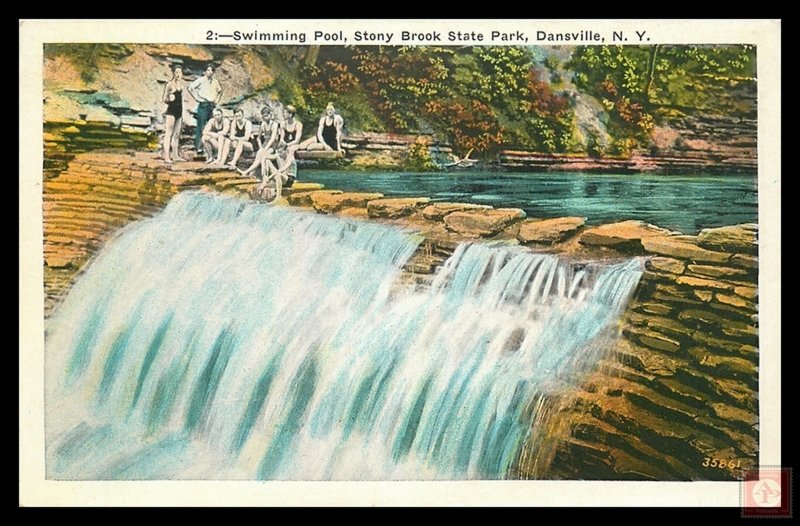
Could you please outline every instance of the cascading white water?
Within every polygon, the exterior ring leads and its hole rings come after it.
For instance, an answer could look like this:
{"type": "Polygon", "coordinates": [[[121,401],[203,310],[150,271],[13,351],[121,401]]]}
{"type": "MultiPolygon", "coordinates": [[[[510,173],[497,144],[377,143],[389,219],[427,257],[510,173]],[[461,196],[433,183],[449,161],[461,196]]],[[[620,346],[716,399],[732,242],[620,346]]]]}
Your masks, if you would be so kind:
{"type": "Polygon", "coordinates": [[[393,286],[420,239],[398,228],[263,206],[203,193],[178,194],[158,217],[130,225],[104,248],[48,323],[46,339],[47,475],[55,479],[464,479],[505,478],[529,433],[537,401],[591,370],[607,348],[605,336],[615,334],[615,322],[641,274],[638,260],[610,266],[588,264],[581,271],[553,256],[530,253],[523,248],[462,244],[439,272],[430,289],[400,292],[393,286]]]}

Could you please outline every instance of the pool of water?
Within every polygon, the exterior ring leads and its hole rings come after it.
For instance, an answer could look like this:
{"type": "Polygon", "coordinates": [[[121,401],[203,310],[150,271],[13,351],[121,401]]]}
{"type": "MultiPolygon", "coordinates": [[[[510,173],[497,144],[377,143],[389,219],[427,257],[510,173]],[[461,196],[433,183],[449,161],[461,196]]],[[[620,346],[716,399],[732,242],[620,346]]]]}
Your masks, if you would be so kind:
{"type": "Polygon", "coordinates": [[[637,219],[691,235],[705,228],[757,221],[757,179],[749,176],[663,175],[627,174],[623,175],[549,172],[545,173],[491,172],[449,172],[421,173],[385,172],[350,172],[301,170],[300,180],[324,183],[327,187],[349,191],[381,192],[388,197],[425,196],[435,201],[451,201],[487,204],[496,207],[515,207],[524,209],[530,218],[545,218],[565,216],[586,217],[590,225],[629,219],[637,219]]]}

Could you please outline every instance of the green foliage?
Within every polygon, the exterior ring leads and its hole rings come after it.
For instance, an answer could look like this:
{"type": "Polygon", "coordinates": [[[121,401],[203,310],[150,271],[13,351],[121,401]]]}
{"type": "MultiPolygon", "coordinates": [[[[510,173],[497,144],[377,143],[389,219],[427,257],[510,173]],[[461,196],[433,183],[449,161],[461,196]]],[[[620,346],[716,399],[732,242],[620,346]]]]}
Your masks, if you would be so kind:
{"type": "Polygon", "coordinates": [[[420,136],[415,141],[407,150],[404,166],[411,171],[424,172],[437,170],[438,166],[434,162],[430,153],[428,141],[425,137],[420,136]]]}
{"type": "Polygon", "coordinates": [[[682,114],[700,111],[735,115],[749,110],[751,105],[730,93],[740,85],[755,82],[755,47],[746,45],[716,46],[657,46],[581,46],[577,48],[567,66],[574,71],[574,81],[577,87],[599,99],[610,116],[609,131],[616,139],[615,153],[624,154],[632,149],[631,144],[646,145],[652,128],[656,122],[677,110],[682,114]]]}

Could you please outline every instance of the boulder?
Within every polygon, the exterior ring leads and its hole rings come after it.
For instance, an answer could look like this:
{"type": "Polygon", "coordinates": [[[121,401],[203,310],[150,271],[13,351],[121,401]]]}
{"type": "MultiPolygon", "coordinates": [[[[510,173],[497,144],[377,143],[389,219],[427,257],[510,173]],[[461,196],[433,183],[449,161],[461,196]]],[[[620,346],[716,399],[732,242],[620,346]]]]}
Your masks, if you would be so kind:
{"type": "Polygon", "coordinates": [[[713,298],[713,293],[709,291],[703,290],[694,290],[693,295],[700,300],[704,302],[710,302],[713,298]]]}
{"type": "Polygon", "coordinates": [[[727,356],[721,356],[716,354],[710,353],[705,349],[697,347],[693,347],[688,351],[702,367],[713,369],[716,373],[724,376],[728,376],[750,378],[755,378],[757,374],[757,366],[750,361],[742,358],[727,356]]]}
{"type": "Polygon", "coordinates": [[[315,191],[310,191],[293,193],[287,196],[289,203],[293,206],[312,206],[312,197],[318,194],[334,195],[343,193],[339,190],[317,190],[315,191]]]}
{"type": "Polygon", "coordinates": [[[735,294],[748,299],[754,299],[758,297],[758,289],[753,287],[738,286],[734,288],[735,294]]]}
{"type": "Polygon", "coordinates": [[[747,274],[746,270],[739,268],[720,266],[689,264],[688,269],[691,273],[718,278],[723,278],[740,277],[747,274]]]}
{"type": "Polygon", "coordinates": [[[659,303],[642,303],[636,307],[636,310],[642,312],[649,314],[662,315],[667,315],[671,313],[673,309],[669,306],[665,304],[659,303]]]}
{"type": "Polygon", "coordinates": [[[634,341],[649,348],[670,353],[678,352],[681,347],[680,341],[650,329],[633,328],[623,329],[623,334],[634,341]]]}
{"type": "Polygon", "coordinates": [[[693,243],[688,241],[665,236],[650,237],[642,238],[641,243],[645,251],[654,254],[668,256],[680,259],[703,262],[718,263],[722,263],[727,261],[731,258],[730,254],[708,250],[700,247],[693,243]]]}
{"type": "Polygon", "coordinates": [[[755,256],[751,256],[743,254],[734,254],[730,259],[729,263],[732,265],[741,267],[749,269],[758,269],[758,258],[755,256]]]}
{"type": "Polygon", "coordinates": [[[73,258],[54,256],[49,257],[45,258],[45,265],[50,268],[57,269],[69,269],[74,268],[73,258]]]}
{"type": "Polygon", "coordinates": [[[423,209],[423,217],[428,220],[435,221],[440,221],[448,214],[459,211],[472,210],[488,210],[492,208],[492,206],[463,203],[439,202],[430,205],[423,209]]]}
{"type": "Polygon", "coordinates": [[[565,217],[560,218],[541,220],[526,220],[520,226],[519,232],[517,236],[520,242],[525,243],[552,244],[560,241],[572,234],[585,224],[585,218],[577,217],[565,217]]]}
{"type": "Polygon", "coordinates": [[[321,190],[325,188],[325,185],[320,183],[306,182],[301,182],[297,181],[289,188],[285,188],[284,191],[288,193],[295,192],[321,190]]]}
{"type": "Polygon", "coordinates": [[[608,224],[585,230],[579,241],[582,245],[614,248],[614,249],[625,252],[642,252],[642,239],[657,237],[665,237],[672,233],[668,230],[636,220],[630,220],[621,222],[608,224]]]}
{"type": "Polygon", "coordinates": [[[739,308],[742,308],[755,311],[756,308],[753,302],[744,299],[739,296],[735,295],[723,294],[717,294],[716,298],[718,302],[727,305],[739,308]]]}
{"type": "Polygon", "coordinates": [[[739,422],[747,426],[753,426],[758,423],[758,414],[754,412],[745,410],[723,403],[713,403],[711,407],[715,415],[727,422],[734,421],[739,422]]]}
{"type": "Polygon", "coordinates": [[[343,153],[337,151],[329,150],[298,150],[295,155],[298,160],[305,160],[332,159],[338,159],[343,157],[343,153]]]}
{"type": "Polygon", "coordinates": [[[708,279],[691,277],[692,276],[681,276],[675,279],[676,283],[694,288],[700,288],[720,290],[733,290],[734,285],[727,283],[708,279]]]}
{"type": "Polygon", "coordinates": [[[447,229],[464,235],[470,237],[482,237],[496,235],[514,222],[525,218],[525,213],[522,209],[508,208],[502,209],[474,210],[453,212],[444,217],[445,225],[447,229]]]}
{"type": "Polygon", "coordinates": [[[672,258],[656,256],[649,259],[645,265],[647,269],[674,274],[682,274],[685,269],[685,265],[682,261],[672,258]]]}
{"type": "Polygon", "coordinates": [[[733,252],[742,252],[755,255],[758,251],[758,225],[754,223],[745,224],[707,229],[702,230],[698,235],[698,240],[700,245],[705,247],[721,249],[733,252]]]}
{"type": "Polygon", "coordinates": [[[360,207],[346,207],[339,210],[337,214],[341,216],[356,218],[361,219],[366,219],[368,216],[367,209],[360,207]]]}
{"type": "Polygon", "coordinates": [[[328,214],[335,212],[343,208],[356,207],[365,207],[369,201],[382,198],[384,194],[376,193],[359,193],[355,192],[337,193],[329,193],[322,191],[312,192],[311,199],[311,204],[317,212],[328,214]]]}
{"type": "Polygon", "coordinates": [[[387,199],[378,199],[370,201],[367,205],[367,210],[369,217],[380,218],[395,218],[404,217],[412,214],[417,210],[430,202],[430,198],[389,198],[387,199]]]}

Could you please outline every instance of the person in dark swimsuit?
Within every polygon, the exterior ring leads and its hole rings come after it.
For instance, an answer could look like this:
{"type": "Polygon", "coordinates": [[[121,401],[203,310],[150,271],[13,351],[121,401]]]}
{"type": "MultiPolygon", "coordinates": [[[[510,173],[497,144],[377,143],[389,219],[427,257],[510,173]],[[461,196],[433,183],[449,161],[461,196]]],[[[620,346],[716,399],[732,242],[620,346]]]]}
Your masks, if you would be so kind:
{"type": "Polygon", "coordinates": [[[167,106],[165,113],[165,130],[163,142],[163,153],[164,161],[168,163],[175,161],[184,161],[179,154],[179,140],[182,126],[183,104],[183,83],[182,68],[180,65],[176,65],[173,70],[173,77],[165,86],[164,91],[162,96],[162,100],[167,106]],[[172,157],[169,155],[172,151],[172,157]]]}
{"type": "Polygon", "coordinates": [[[212,114],[212,118],[206,124],[203,130],[202,139],[205,154],[207,158],[206,163],[211,163],[222,164],[221,155],[228,140],[227,136],[230,130],[230,121],[223,116],[222,108],[214,108],[212,114]],[[215,149],[217,153],[216,160],[214,154],[215,149]]]}
{"type": "Polygon", "coordinates": [[[223,163],[227,158],[230,148],[234,147],[234,154],[231,162],[226,165],[232,169],[237,170],[236,164],[244,150],[253,151],[253,147],[250,141],[252,133],[252,122],[244,118],[244,112],[240,107],[234,111],[234,120],[231,124],[229,134],[220,159],[223,163]]]}
{"type": "Polygon", "coordinates": [[[284,110],[284,122],[282,128],[283,135],[281,143],[285,145],[293,154],[299,147],[303,129],[303,124],[296,117],[296,108],[292,105],[287,105],[284,110]]]}
{"type": "Polygon", "coordinates": [[[336,151],[337,152],[344,153],[341,143],[344,123],[342,118],[335,110],[333,103],[328,103],[325,112],[320,119],[316,136],[310,138],[299,145],[298,149],[336,151]]]}
{"type": "Polygon", "coordinates": [[[272,110],[269,106],[265,106],[261,111],[262,121],[259,127],[259,131],[256,137],[255,142],[256,155],[254,160],[250,167],[245,170],[238,170],[242,176],[249,177],[260,165],[262,168],[262,180],[266,172],[263,163],[266,158],[275,158],[275,148],[278,143],[278,139],[280,134],[280,126],[273,118],[272,110]]]}

